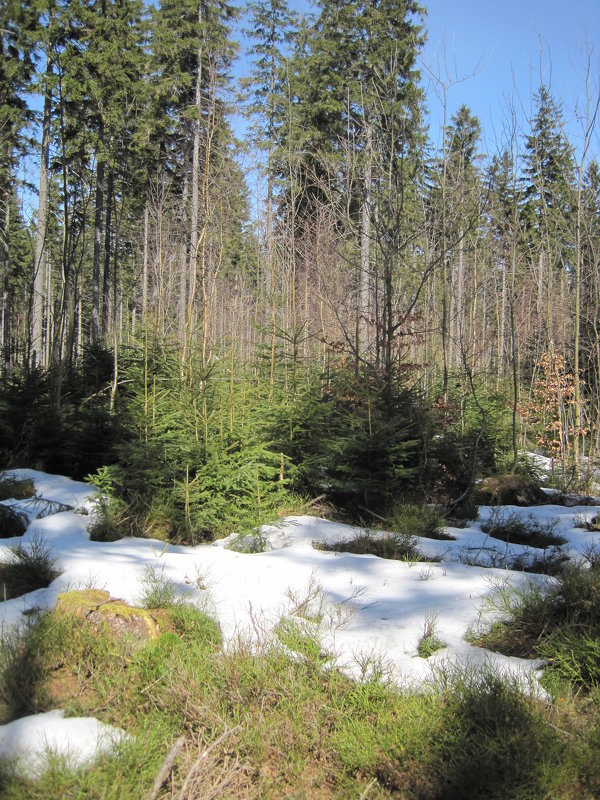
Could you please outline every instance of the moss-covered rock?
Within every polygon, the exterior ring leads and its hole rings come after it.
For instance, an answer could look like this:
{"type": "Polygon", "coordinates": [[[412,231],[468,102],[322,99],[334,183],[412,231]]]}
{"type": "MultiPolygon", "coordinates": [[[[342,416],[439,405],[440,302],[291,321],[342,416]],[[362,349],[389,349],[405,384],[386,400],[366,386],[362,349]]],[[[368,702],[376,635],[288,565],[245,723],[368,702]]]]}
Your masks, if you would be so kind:
{"type": "Polygon", "coordinates": [[[156,618],[146,609],[134,607],[122,600],[111,598],[109,593],[103,590],[90,589],[70,591],[59,595],[57,600],[56,613],[69,615],[81,618],[96,628],[107,628],[114,634],[120,638],[128,638],[134,642],[144,644],[157,639],[160,632],[156,618]]]}
{"type": "Polygon", "coordinates": [[[479,505],[507,505],[526,506],[541,505],[548,502],[548,497],[532,478],[522,475],[503,474],[486,477],[474,490],[473,499],[479,505]]]}
{"type": "Polygon", "coordinates": [[[0,477],[0,500],[13,499],[27,499],[35,496],[35,489],[32,479],[25,479],[19,480],[12,478],[0,477]]]}

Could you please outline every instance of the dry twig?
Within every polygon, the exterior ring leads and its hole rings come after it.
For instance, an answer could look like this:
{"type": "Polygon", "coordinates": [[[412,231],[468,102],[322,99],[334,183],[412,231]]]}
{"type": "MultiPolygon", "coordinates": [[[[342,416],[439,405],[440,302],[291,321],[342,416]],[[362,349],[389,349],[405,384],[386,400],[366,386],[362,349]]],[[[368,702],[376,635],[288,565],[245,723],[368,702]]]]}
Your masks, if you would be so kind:
{"type": "Polygon", "coordinates": [[[152,789],[147,800],[156,800],[164,784],[168,779],[174,766],[176,760],[185,742],[185,737],[181,736],[174,742],[166,756],[153,784],[152,789]]]}

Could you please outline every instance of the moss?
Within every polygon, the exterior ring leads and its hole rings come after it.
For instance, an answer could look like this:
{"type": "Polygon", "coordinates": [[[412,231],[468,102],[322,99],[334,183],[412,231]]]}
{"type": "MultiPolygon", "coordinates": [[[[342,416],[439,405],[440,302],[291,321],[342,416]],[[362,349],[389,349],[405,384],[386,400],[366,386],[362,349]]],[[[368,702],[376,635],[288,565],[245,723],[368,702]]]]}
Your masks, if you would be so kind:
{"type": "Polygon", "coordinates": [[[20,480],[12,478],[0,478],[0,500],[13,499],[27,499],[35,496],[35,489],[32,479],[24,479],[20,480]]]}
{"type": "Polygon", "coordinates": [[[134,607],[122,600],[111,598],[107,591],[90,589],[86,590],[75,590],[60,594],[57,601],[56,614],[67,614],[85,619],[93,625],[98,626],[104,625],[119,636],[129,634],[135,639],[140,639],[144,641],[157,639],[159,635],[159,629],[156,618],[146,609],[134,607]]]}

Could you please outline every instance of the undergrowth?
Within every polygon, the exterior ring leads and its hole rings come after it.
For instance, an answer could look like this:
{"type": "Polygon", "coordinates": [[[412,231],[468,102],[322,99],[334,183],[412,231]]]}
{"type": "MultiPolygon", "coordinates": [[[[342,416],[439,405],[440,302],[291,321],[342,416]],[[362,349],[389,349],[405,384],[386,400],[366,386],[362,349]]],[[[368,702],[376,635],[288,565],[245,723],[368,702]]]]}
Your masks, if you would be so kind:
{"type": "Polygon", "coordinates": [[[8,548],[8,558],[0,564],[0,599],[7,600],[26,594],[37,589],[47,587],[59,574],[56,560],[42,538],[37,537],[24,544],[20,543],[8,548]]]}
{"type": "Polygon", "coordinates": [[[4,800],[41,800],[49,797],[130,800],[147,797],[169,749],[179,739],[179,748],[171,774],[157,797],[206,798],[399,798],[442,799],[573,797],[572,786],[578,787],[578,797],[591,798],[600,787],[600,768],[592,754],[598,741],[598,707],[586,726],[568,727],[568,716],[578,708],[574,697],[567,707],[548,707],[489,672],[451,672],[442,667],[432,690],[421,693],[397,689],[377,678],[354,683],[336,670],[323,668],[323,656],[315,641],[288,622],[281,627],[281,638],[303,658],[291,657],[279,647],[251,644],[240,639],[236,646],[223,651],[219,629],[209,617],[189,605],[177,603],[162,611],[160,638],[133,654],[110,632],[93,631],[84,621],[45,613],[34,616],[24,630],[1,641],[0,693],[4,720],[56,707],[66,708],[67,715],[92,715],[126,730],[132,737],[114,757],[103,757],[87,769],[71,770],[57,760],[37,782],[18,777],[6,763],[0,772],[0,786],[4,800]]]}
{"type": "Polygon", "coordinates": [[[544,686],[556,696],[562,696],[570,692],[582,693],[600,700],[600,560],[593,552],[586,562],[574,563],[564,567],[559,576],[548,583],[532,582],[519,590],[504,588],[498,589],[493,597],[493,610],[500,613],[501,619],[477,637],[477,642],[487,648],[511,655],[542,658],[545,663],[544,686]]]}
{"type": "Polygon", "coordinates": [[[502,509],[493,509],[489,517],[481,526],[481,530],[494,538],[509,544],[518,544],[543,549],[553,546],[560,546],[566,543],[567,539],[555,533],[558,520],[541,521],[530,515],[524,518],[521,514],[514,512],[508,512],[502,509]]]}
{"type": "Polygon", "coordinates": [[[435,506],[407,502],[396,505],[386,521],[387,527],[397,535],[404,536],[414,536],[442,540],[452,540],[456,538],[445,531],[446,521],[441,511],[435,506]]]}
{"type": "Polygon", "coordinates": [[[365,530],[353,538],[331,544],[319,542],[313,542],[313,547],[319,550],[349,553],[363,555],[369,554],[388,559],[404,561],[412,563],[421,561],[425,559],[418,547],[415,537],[409,534],[378,534],[371,531],[365,530]]]}

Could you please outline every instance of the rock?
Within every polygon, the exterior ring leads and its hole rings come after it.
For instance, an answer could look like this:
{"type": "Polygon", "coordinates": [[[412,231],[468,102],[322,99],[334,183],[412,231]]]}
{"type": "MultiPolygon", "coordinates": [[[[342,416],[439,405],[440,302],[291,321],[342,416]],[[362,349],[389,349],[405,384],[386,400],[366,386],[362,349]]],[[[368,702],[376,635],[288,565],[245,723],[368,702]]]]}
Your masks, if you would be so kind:
{"type": "Polygon", "coordinates": [[[103,590],[90,589],[69,591],[58,596],[55,614],[69,615],[83,619],[95,629],[100,630],[106,627],[119,638],[129,638],[132,642],[142,645],[159,637],[159,628],[156,620],[148,610],[131,606],[124,601],[119,599],[111,598],[109,593],[103,590]]]}
{"type": "Polygon", "coordinates": [[[0,500],[13,499],[27,499],[35,496],[35,489],[32,479],[24,479],[20,480],[12,478],[4,477],[0,479],[0,500]]]}
{"type": "Polygon", "coordinates": [[[473,499],[479,505],[508,505],[525,506],[542,505],[548,503],[548,497],[531,477],[520,475],[507,474],[503,475],[488,476],[473,490],[473,499]]]}
{"type": "Polygon", "coordinates": [[[7,506],[0,504],[0,539],[5,538],[9,538],[23,535],[28,527],[28,521],[23,515],[7,506]]]}

